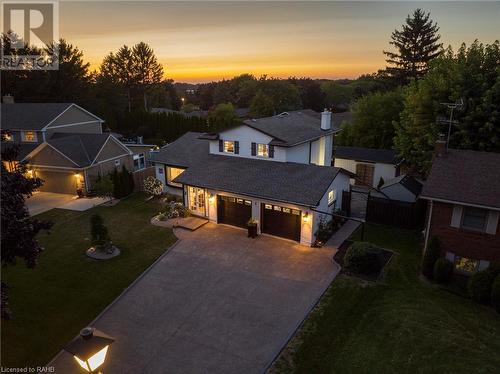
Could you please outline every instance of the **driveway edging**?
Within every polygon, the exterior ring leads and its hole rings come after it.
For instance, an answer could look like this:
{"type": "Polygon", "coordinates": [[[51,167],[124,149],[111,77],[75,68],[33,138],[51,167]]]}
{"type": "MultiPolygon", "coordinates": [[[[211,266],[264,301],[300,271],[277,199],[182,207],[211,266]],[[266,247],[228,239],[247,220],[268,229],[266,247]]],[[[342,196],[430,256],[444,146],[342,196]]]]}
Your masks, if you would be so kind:
{"type": "MultiPolygon", "coordinates": [[[[86,326],[91,326],[95,324],[102,316],[105,313],[130,291],[130,289],[144,277],[153,267],[175,248],[181,240],[176,235],[177,241],[167,248],[163,254],[161,255],[145,270],[131,283],[110,303],[90,322],[86,326]]],[[[51,364],[60,356],[65,352],[61,349],[51,360],[45,367],[55,366],[51,364]]]]}

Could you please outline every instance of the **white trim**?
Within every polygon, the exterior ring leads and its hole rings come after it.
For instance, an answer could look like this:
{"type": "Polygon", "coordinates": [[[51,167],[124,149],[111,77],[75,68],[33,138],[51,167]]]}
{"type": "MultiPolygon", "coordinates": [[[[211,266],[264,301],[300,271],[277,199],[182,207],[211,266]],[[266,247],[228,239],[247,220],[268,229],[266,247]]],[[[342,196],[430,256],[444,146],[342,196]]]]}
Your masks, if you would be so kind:
{"type": "Polygon", "coordinates": [[[95,118],[96,118],[96,120],[101,122],[101,123],[105,122],[105,121],[93,114],[74,103],[69,103],[70,105],[52,120],[41,129],[42,130],[46,130],[47,128],[67,111],[71,108],[74,107],[78,108],[79,109],[89,115],[95,118]]]}
{"type": "Polygon", "coordinates": [[[101,126],[101,122],[99,120],[95,120],[93,121],[89,121],[73,123],[65,124],[63,125],[51,126],[46,129],[54,129],[63,127],[67,127],[81,125],[92,123],[99,123],[101,126]]]}
{"type": "Polygon", "coordinates": [[[451,204],[455,204],[459,205],[468,206],[486,209],[489,210],[493,210],[500,211],[500,207],[496,207],[467,203],[458,201],[435,198],[434,198],[423,196],[418,197],[425,200],[443,202],[451,204]]]}
{"type": "MultiPolygon", "coordinates": [[[[127,151],[127,155],[129,155],[133,154],[130,149],[126,148],[120,141],[113,136],[114,135],[109,134],[108,137],[97,154],[93,161],[92,161],[90,166],[94,165],[95,164],[97,159],[102,151],[106,145],[110,140],[111,139],[120,146],[127,151]]],[[[98,162],[103,162],[107,160],[102,160],[104,161],[100,161],[98,162]]],[[[123,154],[118,157],[121,157],[125,154],[123,154]]],[[[114,156],[117,157],[119,156],[114,156]]]]}
{"type": "Polygon", "coordinates": [[[129,156],[127,155],[124,154],[117,156],[107,159],[99,161],[96,165],[89,165],[92,166],[96,166],[102,163],[110,161],[121,158],[125,156],[129,156]]]}
{"type": "Polygon", "coordinates": [[[29,158],[33,156],[42,150],[48,143],[44,142],[45,143],[41,143],[36,147],[22,159],[19,161],[21,162],[28,159],[29,158]]]}
{"type": "Polygon", "coordinates": [[[29,164],[30,167],[34,168],[53,169],[73,170],[83,170],[85,169],[80,167],[76,168],[70,167],[66,167],[47,165],[29,164]]]}

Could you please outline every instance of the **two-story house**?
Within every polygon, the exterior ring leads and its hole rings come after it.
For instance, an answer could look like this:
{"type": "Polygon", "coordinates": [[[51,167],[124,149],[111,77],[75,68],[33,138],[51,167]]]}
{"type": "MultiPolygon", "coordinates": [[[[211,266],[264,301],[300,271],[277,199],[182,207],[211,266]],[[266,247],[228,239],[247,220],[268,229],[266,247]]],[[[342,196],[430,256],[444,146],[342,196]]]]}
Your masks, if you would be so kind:
{"type": "Polygon", "coordinates": [[[129,170],[138,169],[142,164],[145,168],[145,162],[135,161],[134,152],[122,143],[110,133],[102,131],[103,120],[74,103],[14,103],[11,97],[4,97],[4,101],[1,105],[1,128],[8,132],[7,139],[2,142],[2,148],[6,149],[15,145],[18,150],[17,158],[13,160],[3,160],[7,167],[14,167],[17,162],[23,161],[28,163],[28,171],[31,175],[41,178],[44,182],[41,191],[71,194],[76,194],[79,189],[85,194],[92,189],[92,185],[99,176],[106,175],[115,168],[124,166],[129,170]]]}
{"type": "Polygon", "coordinates": [[[314,242],[317,229],[321,215],[341,208],[342,190],[349,190],[349,179],[352,174],[342,169],[331,166],[333,138],[338,129],[332,127],[332,115],[328,110],[320,114],[309,111],[294,111],[266,118],[246,121],[242,124],[214,134],[188,133],[151,156],[155,165],[157,178],[163,181],[166,191],[173,193],[177,191],[183,195],[184,203],[193,214],[208,218],[210,221],[244,227],[251,218],[257,221],[260,232],[282,237],[310,245],[314,242]]]}
{"type": "Polygon", "coordinates": [[[436,236],[440,239],[440,245],[443,255],[454,264],[455,271],[466,275],[487,268],[490,262],[500,262],[500,226],[499,222],[500,208],[500,153],[450,149],[446,150],[444,141],[438,141],[437,145],[436,154],[429,177],[424,186],[420,198],[428,200],[428,205],[425,240],[425,250],[431,237],[436,236]]]}

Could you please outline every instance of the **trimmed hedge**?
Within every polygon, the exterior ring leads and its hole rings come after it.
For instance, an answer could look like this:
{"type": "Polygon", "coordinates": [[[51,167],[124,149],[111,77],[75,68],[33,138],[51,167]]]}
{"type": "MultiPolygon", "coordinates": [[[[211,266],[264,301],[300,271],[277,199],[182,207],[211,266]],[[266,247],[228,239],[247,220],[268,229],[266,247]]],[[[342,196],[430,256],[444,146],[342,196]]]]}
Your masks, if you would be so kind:
{"type": "Polygon", "coordinates": [[[492,285],[491,294],[490,300],[492,305],[497,312],[500,313],[500,274],[498,274],[495,279],[492,285]]]}
{"type": "Polygon", "coordinates": [[[495,273],[489,269],[485,269],[487,270],[480,271],[472,275],[468,281],[468,289],[470,297],[475,301],[481,303],[489,303],[492,291],[492,285],[495,278],[495,273]]]}
{"type": "Polygon", "coordinates": [[[383,264],[382,249],[369,242],[354,242],[349,249],[348,249],[344,258],[344,267],[350,271],[362,274],[371,274],[379,272],[383,264]]]}
{"type": "Polygon", "coordinates": [[[440,244],[439,239],[434,235],[430,240],[422,261],[422,273],[429,279],[433,279],[434,271],[434,266],[436,262],[440,256],[440,248],[439,250],[440,244]]]}
{"type": "Polygon", "coordinates": [[[453,264],[450,261],[443,257],[439,258],[438,258],[434,265],[433,272],[433,278],[435,282],[443,284],[448,282],[451,276],[453,268],[453,264]]]}

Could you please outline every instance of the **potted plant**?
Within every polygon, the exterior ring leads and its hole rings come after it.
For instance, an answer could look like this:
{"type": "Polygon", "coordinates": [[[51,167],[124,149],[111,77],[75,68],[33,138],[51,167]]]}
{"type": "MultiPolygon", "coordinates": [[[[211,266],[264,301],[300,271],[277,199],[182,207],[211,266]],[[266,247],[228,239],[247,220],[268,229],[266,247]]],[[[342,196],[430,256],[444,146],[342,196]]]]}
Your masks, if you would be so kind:
{"type": "Polygon", "coordinates": [[[252,218],[247,222],[248,236],[248,237],[253,238],[255,238],[257,235],[257,227],[258,221],[253,218],[252,218]]]}

